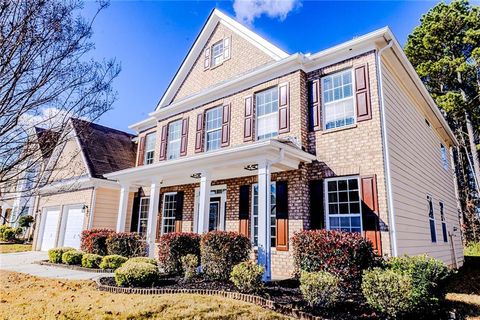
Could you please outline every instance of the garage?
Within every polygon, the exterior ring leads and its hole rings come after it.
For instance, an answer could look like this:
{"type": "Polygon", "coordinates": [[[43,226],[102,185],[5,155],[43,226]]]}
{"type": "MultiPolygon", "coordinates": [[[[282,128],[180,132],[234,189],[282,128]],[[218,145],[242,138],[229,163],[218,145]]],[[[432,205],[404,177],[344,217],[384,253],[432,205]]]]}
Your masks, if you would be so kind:
{"type": "Polygon", "coordinates": [[[56,246],[56,240],[58,223],[60,215],[60,209],[46,209],[45,216],[43,232],[41,246],[41,251],[46,251],[56,246]]]}
{"type": "Polygon", "coordinates": [[[66,208],[65,213],[66,211],[65,219],[66,221],[64,225],[65,226],[63,240],[63,246],[68,247],[79,249],[80,247],[80,238],[83,227],[85,214],[84,213],[83,206],[76,206],[74,207],[66,208]]]}

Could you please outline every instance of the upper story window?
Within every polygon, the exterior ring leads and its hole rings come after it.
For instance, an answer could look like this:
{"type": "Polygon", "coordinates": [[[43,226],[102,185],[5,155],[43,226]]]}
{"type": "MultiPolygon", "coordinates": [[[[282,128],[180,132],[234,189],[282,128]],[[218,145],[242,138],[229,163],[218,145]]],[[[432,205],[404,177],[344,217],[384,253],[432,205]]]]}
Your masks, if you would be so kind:
{"type": "Polygon", "coordinates": [[[221,40],[219,41],[213,45],[211,51],[212,51],[211,58],[211,66],[214,67],[222,63],[223,62],[224,48],[224,40],[221,40]]]}
{"type": "Polygon", "coordinates": [[[427,194],[428,207],[429,213],[428,211],[430,230],[432,244],[436,242],[436,232],[435,221],[433,204],[432,197],[428,195],[427,194]]]}
{"type": "Polygon", "coordinates": [[[222,121],[223,115],[222,106],[208,110],[206,113],[206,130],[205,137],[206,147],[206,151],[210,151],[215,150],[220,148],[221,144],[222,126],[222,121]]]}
{"type": "Polygon", "coordinates": [[[445,170],[448,170],[448,160],[447,151],[446,147],[442,144],[440,146],[441,155],[441,159],[443,166],[445,170]]]}
{"type": "Polygon", "coordinates": [[[269,139],[278,135],[278,86],[270,89],[260,92],[255,95],[256,99],[257,133],[257,140],[269,139]]]}
{"type": "Polygon", "coordinates": [[[355,123],[355,114],[352,79],[352,70],[348,70],[340,72],[322,78],[322,91],[324,111],[324,117],[325,129],[332,129],[350,125],[355,123]]]}
{"type": "MultiPolygon", "coordinates": [[[[258,184],[254,184],[252,190],[252,223],[251,227],[253,231],[252,240],[254,246],[258,246],[258,184]]],[[[271,182],[271,190],[270,194],[271,208],[270,216],[271,242],[271,247],[276,247],[276,182],[271,182]]]]}
{"type": "Polygon", "coordinates": [[[444,210],[444,204],[443,202],[439,202],[440,218],[441,218],[442,230],[443,240],[444,242],[448,242],[447,232],[447,228],[445,215],[444,210]]]}
{"type": "Polygon", "coordinates": [[[181,138],[182,120],[178,120],[178,121],[173,122],[168,125],[168,137],[167,154],[167,158],[168,160],[175,159],[179,158],[180,154],[181,138]]]}
{"type": "Polygon", "coordinates": [[[326,184],[327,194],[326,198],[327,202],[327,223],[328,229],[352,232],[360,232],[362,227],[361,222],[361,206],[359,185],[359,181],[357,177],[351,177],[349,178],[334,178],[326,180],[326,184]]]}
{"type": "Polygon", "coordinates": [[[156,139],[156,133],[154,132],[146,135],[145,146],[144,160],[144,164],[152,164],[154,160],[155,147],[156,139]]]}

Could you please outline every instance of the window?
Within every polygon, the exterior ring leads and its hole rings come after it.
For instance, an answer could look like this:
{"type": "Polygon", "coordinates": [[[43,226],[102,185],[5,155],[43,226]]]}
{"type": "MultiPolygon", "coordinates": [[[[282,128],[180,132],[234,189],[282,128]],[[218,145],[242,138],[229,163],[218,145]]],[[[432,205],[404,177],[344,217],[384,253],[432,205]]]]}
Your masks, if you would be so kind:
{"type": "Polygon", "coordinates": [[[446,220],[444,212],[444,204],[443,202],[439,202],[440,213],[442,228],[443,240],[444,242],[448,242],[446,220]]]}
{"type": "Polygon", "coordinates": [[[168,160],[175,159],[179,158],[180,154],[181,134],[182,124],[182,120],[178,120],[169,124],[168,129],[168,139],[167,154],[167,158],[168,160]]]}
{"type": "Polygon", "coordinates": [[[327,223],[328,229],[352,232],[361,232],[361,205],[359,185],[359,181],[357,177],[353,177],[351,178],[338,178],[326,180],[327,190],[326,200],[327,204],[326,208],[328,213],[327,216],[327,223]]]}
{"type": "MultiPolygon", "coordinates": [[[[254,246],[258,246],[258,184],[254,184],[252,190],[253,195],[252,196],[252,223],[253,237],[252,241],[254,246]]],[[[276,186],[275,182],[272,182],[271,185],[270,195],[271,199],[271,211],[270,215],[271,227],[271,247],[276,247],[276,186]]]]}
{"type": "Polygon", "coordinates": [[[224,48],[223,40],[220,40],[220,41],[216,43],[212,46],[211,63],[212,67],[214,67],[222,63],[223,62],[223,58],[224,48]]]}
{"type": "Polygon", "coordinates": [[[166,193],[164,196],[163,210],[162,223],[162,234],[170,233],[175,231],[175,225],[176,203],[176,193],[166,193]]]}
{"type": "Polygon", "coordinates": [[[206,150],[209,151],[219,149],[221,145],[222,123],[223,114],[222,107],[218,107],[211,109],[206,112],[206,150]]]}
{"type": "Polygon", "coordinates": [[[146,135],[145,145],[144,162],[146,164],[152,164],[154,159],[154,155],[156,138],[156,134],[155,133],[151,133],[146,135]]]}
{"type": "Polygon", "coordinates": [[[429,220],[431,239],[432,243],[436,243],[436,231],[435,224],[434,211],[433,204],[431,196],[428,196],[427,194],[427,198],[429,210],[429,220]]]}
{"type": "Polygon", "coordinates": [[[352,80],[352,70],[348,70],[340,72],[322,78],[322,88],[325,123],[325,129],[332,129],[350,125],[355,123],[355,117],[352,80]]]}
{"type": "Polygon", "coordinates": [[[448,170],[448,160],[447,151],[446,147],[442,144],[440,145],[441,155],[441,159],[443,166],[445,170],[448,170]]]}
{"type": "Polygon", "coordinates": [[[260,92],[256,94],[256,102],[257,124],[257,140],[269,139],[278,135],[278,89],[279,88],[276,87],[260,92]]]}
{"type": "Polygon", "coordinates": [[[147,197],[144,197],[140,198],[139,212],[138,225],[138,231],[141,236],[145,235],[147,230],[148,215],[149,207],[149,198],[147,197]]]}

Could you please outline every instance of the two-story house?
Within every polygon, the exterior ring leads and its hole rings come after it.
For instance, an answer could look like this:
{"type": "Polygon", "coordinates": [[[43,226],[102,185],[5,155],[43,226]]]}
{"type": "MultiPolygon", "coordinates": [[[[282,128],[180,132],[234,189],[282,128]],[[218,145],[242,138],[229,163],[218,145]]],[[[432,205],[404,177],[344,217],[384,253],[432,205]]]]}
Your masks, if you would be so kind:
{"type": "Polygon", "coordinates": [[[139,135],[136,167],[104,175],[109,179],[117,180],[121,186],[116,230],[123,231],[134,225],[145,233],[153,257],[156,240],[160,235],[174,231],[204,233],[215,229],[240,232],[251,238],[259,263],[266,266],[266,278],[288,276],[294,270],[290,238],[299,230],[323,228],[361,233],[370,240],[379,254],[390,256],[425,253],[457,267],[464,262],[450,149],[456,144],[455,137],[389,29],[379,30],[314,54],[288,54],[218,10],[214,9],[157,106],[148,118],[131,126],[139,135]],[[131,212],[131,189],[141,188],[135,194],[137,211],[131,212]]]}

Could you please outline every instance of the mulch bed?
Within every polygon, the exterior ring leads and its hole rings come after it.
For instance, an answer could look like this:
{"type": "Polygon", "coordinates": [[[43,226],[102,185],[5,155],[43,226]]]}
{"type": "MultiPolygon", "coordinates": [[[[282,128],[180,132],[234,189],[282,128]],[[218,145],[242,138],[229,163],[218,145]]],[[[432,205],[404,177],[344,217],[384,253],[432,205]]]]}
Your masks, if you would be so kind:
{"type": "MultiPolygon", "coordinates": [[[[312,308],[307,305],[303,300],[298,285],[298,281],[293,279],[278,281],[267,282],[263,295],[257,296],[242,297],[248,295],[229,295],[229,293],[240,293],[231,282],[213,281],[199,279],[188,282],[183,281],[183,279],[178,277],[164,277],[155,286],[142,291],[129,293],[151,294],[174,293],[191,290],[190,293],[211,294],[220,293],[224,296],[245,301],[254,303],[271,309],[287,315],[294,315],[300,318],[309,319],[319,319],[323,318],[332,319],[380,319],[371,309],[370,310],[360,298],[339,303],[335,307],[330,309],[312,308]],[[253,299],[248,299],[249,297],[253,297],[253,299]]],[[[112,277],[103,277],[97,280],[100,285],[119,288],[112,277]]]]}
{"type": "Polygon", "coordinates": [[[73,270],[80,271],[96,273],[112,273],[115,271],[111,269],[103,269],[87,268],[77,265],[71,265],[56,263],[52,263],[47,260],[41,260],[43,261],[39,261],[33,262],[40,265],[56,267],[73,270]]]}

